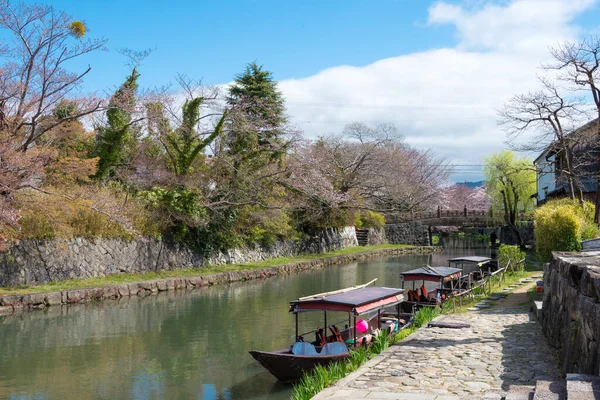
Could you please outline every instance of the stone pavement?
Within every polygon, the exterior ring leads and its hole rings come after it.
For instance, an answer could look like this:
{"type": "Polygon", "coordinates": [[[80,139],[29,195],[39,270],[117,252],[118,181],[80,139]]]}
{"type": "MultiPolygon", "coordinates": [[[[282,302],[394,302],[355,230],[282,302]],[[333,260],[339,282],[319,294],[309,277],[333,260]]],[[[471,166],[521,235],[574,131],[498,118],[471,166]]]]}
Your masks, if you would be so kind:
{"type": "Polygon", "coordinates": [[[539,324],[529,312],[526,291],[532,284],[519,288],[505,299],[498,301],[487,309],[459,314],[440,316],[436,321],[466,322],[472,327],[459,329],[437,328],[423,328],[369,361],[358,370],[318,394],[314,399],[395,399],[400,400],[419,399],[428,400],[521,398],[533,390],[537,381],[554,381],[562,378],[554,354],[547,344],[539,324]]]}

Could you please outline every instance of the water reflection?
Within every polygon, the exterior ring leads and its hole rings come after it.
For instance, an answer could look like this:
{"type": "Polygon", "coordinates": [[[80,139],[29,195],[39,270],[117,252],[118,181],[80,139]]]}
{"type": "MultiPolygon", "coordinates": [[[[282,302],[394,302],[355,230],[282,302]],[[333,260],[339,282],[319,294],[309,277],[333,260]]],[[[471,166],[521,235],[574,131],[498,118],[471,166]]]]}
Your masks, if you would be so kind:
{"type": "MultiPolygon", "coordinates": [[[[309,294],[362,283],[377,277],[379,285],[400,287],[400,272],[423,265],[447,265],[447,259],[460,255],[489,255],[489,247],[477,241],[463,238],[441,238],[446,249],[443,254],[386,258],[353,263],[294,275],[206,288],[201,290],[171,292],[145,298],[132,298],[75,306],[52,307],[48,309],[0,319],[0,398],[19,399],[89,398],[98,399],[132,398],[137,399],[187,398],[202,399],[289,399],[290,387],[280,384],[247,354],[250,349],[275,349],[287,347],[294,338],[294,320],[288,312],[288,301],[309,294]]],[[[301,321],[301,331],[311,330],[320,324],[323,315],[308,314],[301,321]]]]}

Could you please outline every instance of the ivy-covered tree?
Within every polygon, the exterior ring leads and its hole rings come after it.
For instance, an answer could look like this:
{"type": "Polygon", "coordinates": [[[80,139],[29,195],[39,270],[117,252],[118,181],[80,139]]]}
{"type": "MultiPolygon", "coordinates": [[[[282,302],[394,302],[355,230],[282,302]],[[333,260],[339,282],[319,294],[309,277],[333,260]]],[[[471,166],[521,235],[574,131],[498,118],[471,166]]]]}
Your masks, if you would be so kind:
{"type": "Polygon", "coordinates": [[[105,179],[113,174],[116,166],[123,162],[126,158],[135,138],[132,130],[132,126],[135,122],[132,117],[133,109],[136,103],[136,91],[138,87],[137,81],[139,74],[135,68],[134,68],[131,74],[121,86],[113,95],[109,103],[109,107],[106,113],[107,125],[97,128],[98,132],[96,139],[96,154],[99,158],[98,167],[96,177],[100,179],[105,179]]]}
{"type": "Polygon", "coordinates": [[[197,131],[197,125],[201,118],[200,108],[204,101],[203,97],[198,97],[186,101],[182,108],[182,120],[180,125],[176,130],[172,130],[169,120],[165,117],[162,105],[158,103],[149,103],[147,106],[149,125],[150,131],[159,138],[164,147],[170,162],[170,166],[177,175],[186,175],[192,172],[194,164],[200,155],[204,154],[206,147],[218,137],[223,130],[223,126],[227,116],[227,112],[224,113],[212,131],[208,136],[202,137],[197,131]]]}

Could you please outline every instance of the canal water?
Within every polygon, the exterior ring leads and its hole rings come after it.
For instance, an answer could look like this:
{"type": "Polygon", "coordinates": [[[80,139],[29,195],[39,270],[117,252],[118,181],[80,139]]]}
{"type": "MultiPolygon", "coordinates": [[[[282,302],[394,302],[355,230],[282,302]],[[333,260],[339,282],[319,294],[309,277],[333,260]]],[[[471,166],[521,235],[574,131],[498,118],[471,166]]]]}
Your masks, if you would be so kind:
{"type": "MultiPolygon", "coordinates": [[[[424,265],[447,265],[447,258],[465,255],[489,255],[489,244],[472,238],[442,238],[443,254],[379,258],[292,275],[204,288],[187,292],[164,293],[142,299],[135,297],[117,302],[105,302],[74,306],[53,307],[16,316],[0,317],[0,398],[18,400],[77,399],[167,399],[233,400],[242,399],[288,399],[291,392],[290,387],[279,383],[248,354],[249,349],[272,350],[288,347],[294,340],[294,318],[288,311],[288,302],[302,296],[360,284],[377,278],[377,286],[400,287],[400,272],[424,265]]],[[[301,319],[301,329],[314,329],[322,319],[320,314],[301,319]]]]}

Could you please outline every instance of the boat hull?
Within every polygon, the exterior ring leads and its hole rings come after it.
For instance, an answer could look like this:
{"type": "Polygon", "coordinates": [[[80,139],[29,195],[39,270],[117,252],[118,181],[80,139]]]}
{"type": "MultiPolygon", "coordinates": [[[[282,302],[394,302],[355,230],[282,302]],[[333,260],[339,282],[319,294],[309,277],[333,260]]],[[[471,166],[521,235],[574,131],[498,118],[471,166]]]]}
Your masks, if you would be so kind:
{"type": "Polygon", "coordinates": [[[289,349],[270,352],[258,351],[251,351],[249,352],[253,357],[257,361],[281,382],[289,384],[293,383],[301,379],[304,373],[312,370],[318,365],[327,365],[333,362],[345,360],[349,357],[349,354],[345,354],[326,356],[302,356],[292,354],[289,349]]]}

